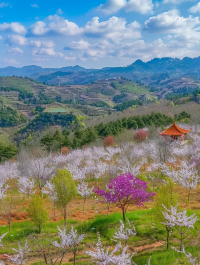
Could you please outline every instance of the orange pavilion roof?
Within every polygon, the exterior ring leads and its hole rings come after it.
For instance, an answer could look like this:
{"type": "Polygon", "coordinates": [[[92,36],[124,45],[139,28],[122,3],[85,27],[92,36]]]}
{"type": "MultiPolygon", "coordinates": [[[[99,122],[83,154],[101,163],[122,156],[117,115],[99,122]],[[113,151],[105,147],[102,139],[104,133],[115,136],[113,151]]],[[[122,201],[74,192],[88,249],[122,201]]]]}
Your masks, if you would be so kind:
{"type": "Polygon", "coordinates": [[[175,121],[173,124],[173,125],[163,132],[158,133],[161,135],[176,136],[182,136],[184,133],[184,135],[188,134],[191,130],[192,129],[187,130],[183,129],[176,125],[175,121]]]}

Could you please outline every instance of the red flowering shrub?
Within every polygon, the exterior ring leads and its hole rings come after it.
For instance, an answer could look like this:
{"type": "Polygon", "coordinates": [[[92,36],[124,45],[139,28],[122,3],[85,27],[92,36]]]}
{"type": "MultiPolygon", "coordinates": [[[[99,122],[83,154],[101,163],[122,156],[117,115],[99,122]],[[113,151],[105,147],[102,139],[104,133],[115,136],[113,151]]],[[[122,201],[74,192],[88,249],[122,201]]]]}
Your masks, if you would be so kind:
{"type": "Polygon", "coordinates": [[[149,133],[147,131],[143,130],[138,130],[135,135],[134,138],[136,141],[142,141],[146,140],[149,136],[149,133]]]}
{"type": "Polygon", "coordinates": [[[67,155],[70,151],[68,147],[63,147],[61,148],[61,152],[63,155],[67,155]]]}
{"type": "Polygon", "coordinates": [[[104,147],[111,146],[115,145],[115,138],[112,136],[108,136],[104,138],[103,141],[104,147]]]}

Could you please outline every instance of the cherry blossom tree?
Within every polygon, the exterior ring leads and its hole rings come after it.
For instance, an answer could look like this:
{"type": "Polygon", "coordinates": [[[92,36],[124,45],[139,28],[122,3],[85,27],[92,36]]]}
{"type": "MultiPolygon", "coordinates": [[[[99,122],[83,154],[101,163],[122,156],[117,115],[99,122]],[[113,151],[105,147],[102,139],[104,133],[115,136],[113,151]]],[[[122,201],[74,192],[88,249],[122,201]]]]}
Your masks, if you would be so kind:
{"type": "Polygon", "coordinates": [[[55,189],[55,185],[54,187],[53,183],[49,182],[47,182],[42,190],[43,193],[48,195],[48,196],[54,207],[54,218],[55,216],[55,211],[57,198],[57,194],[55,189]]]}
{"type": "Polygon", "coordinates": [[[24,246],[25,247],[21,247],[20,243],[18,246],[19,246],[19,250],[17,250],[13,248],[12,250],[13,250],[17,253],[13,255],[15,256],[5,255],[11,263],[13,263],[17,265],[19,265],[24,264],[25,258],[25,254],[29,252],[30,250],[28,246],[27,242],[27,240],[24,246]]]}
{"type": "Polygon", "coordinates": [[[4,233],[4,234],[0,236],[0,246],[3,246],[2,241],[2,240],[6,235],[8,233],[4,233]]]}
{"type": "Polygon", "coordinates": [[[115,179],[114,180],[112,179],[107,187],[109,191],[107,193],[105,190],[101,190],[97,187],[95,187],[94,192],[96,192],[99,196],[103,196],[108,202],[113,203],[122,210],[123,218],[124,222],[125,220],[125,215],[129,205],[136,205],[141,206],[145,202],[150,200],[152,196],[156,195],[155,194],[147,191],[148,187],[147,182],[144,181],[139,179],[128,173],[123,175],[119,176],[115,179]]]}
{"type": "MultiPolygon", "coordinates": [[[[136,265],[136,263],[132,262],[132,259],[135,253],[131,254],[130,253],[126,253],[127,251],[128,246],[126,246],[123,248],[122,249],[121,243],[117,244],[114,248],[114,250],[110,251],[110,247],[104,248],[106,247],[103,247],[99,233],[97,233],[98,243],[97,241],[96,247],[93,247],[94,250],[92,250],[86,251],[87,254],[91,256],[94,260],[96,264],[103,265],[132,265],[130,264],[136,265]],[[116,254],[117,252],[121,252],[117,255],[116,254]]],[[[150,259],[149,259],[147,265],[150,265],[150,259]]]]}
{"type": "Polygon", "coordinates": [[[187,258],[190,264],[191,262],[192,265],[196,265],[194,264],[198,265],[198,263],[196,263],[197,257],[193,258],[195,257],[192,257],[192,254],[188,252],[187,254],[185,250],[185,249],[184,245],[182,251],[180,251],[173,247],[170,247],[179,253],[183,253],[187,258]]]}
{"type": "Polygon", "coordinates": [[[36,192],[34,179],[30,179],[26,177],[20,177],[18,180],[19,192],[22,193],[26,194],[28,195],[28,199],[29,198],[31,194],[35,194],[35,192],[36,192]]]}
{"type": "Polygon", "coordinates": [[[91,196],[92,193],[93,195],[93,187],[91,188],[88,187],[88,183],[86,182],[80,182],[82,183],[78,185],[77,188],[77,193],[81,195],[84,201],[83,208],[83,214],[84,212],[86,199],[91,196]]]}
{"type": "Polygon", "coordinates": [[[132,264],[132,258],[134,254],[130,255],[131,254],[126,253],[127,247],[124,247],[122,251],[122,253],[117,256],[116,257],[115,253],[121,250],[121,245],[120,243],[115,246],[114,250],[110,252],[109,250],[109,246],[108,248],[103,247],[102,244],[101,239],[99,234],[97,234],[98,240],[97,245],[96,243],[96,248],[94,248],[94,251],[90,250],[85,252],[89,255],[94,259],[96,264],[103,265],[127,265],[132,264]]]}
{"type": "Polygon", "coordinates": [[[162,212],[165,219],[165,223],[164,221],[163,224],[170,227],[175,227],[178,232],[179,233],[181,238],[180,251],[182,251],[183,241],[183,237],[187,235],[190,231],[191,228],[194,228],[194,225],[195,223],[198,219],[196,215],[197,214],[190,215],[192,216],[187,216],[187,213],[185,209],[183,212],[182,212],[178,210],[178,206],[177,204],[174,208],[172,205],[170,209],[167,209],[163,204],[163,208],[166,210],[162,212]]]}
{"type": "Polygon", "coordinates": [[[127,243],[131,236],[132,236],[136,235],[136,231],[134,226],[132,223],[132,226],[130,222],[127,218],[127,224],[126,224],[121,220],[120,219],[120,224],[121,224],[119,228],[115,233],[113,237],[115,241],[119,241],[123,242],[126,247],[127,243]]]}
{"type": "MultiPolygon", "coordinates": [[[[60,248],[64,250],[70,248],[74,255],[74,265],[76,264],[76,256],[79,244],[82,242],[85,237],[85,235],[83,234],[79,235],[76,229],[75,231],[72,226],[72,229],[68,232],[70,233],[66,233],[66,229],[63,229],[63,230],[58,227],[58,231],[59,231],[58,235],[60,238],[60,242],[54,241],[53,244],[55,247],[60,248]]],[[[63,257],[64,259],[64,255],[61,260],[62,261],[63,257]]],[[[62,253],[66,253],[65,251],[62,253]]],[[[59,264],[61,264],[60,262],[59,264]]]]}
{"type": "Polygon", "coordinates": [[[22,176],[26,176],[35,179],[40,189],[41,195],[42,197],[42,190],[47,182],[54,176],[59,166],[59,165],[54,162],[54,160],[51,155],[47,156],[46,155],[45,153],[39,154],[36,152],[32,154],[27,153],[27,156],[26,161],[22,160],[23,165],[19,167],[22,176]]]}

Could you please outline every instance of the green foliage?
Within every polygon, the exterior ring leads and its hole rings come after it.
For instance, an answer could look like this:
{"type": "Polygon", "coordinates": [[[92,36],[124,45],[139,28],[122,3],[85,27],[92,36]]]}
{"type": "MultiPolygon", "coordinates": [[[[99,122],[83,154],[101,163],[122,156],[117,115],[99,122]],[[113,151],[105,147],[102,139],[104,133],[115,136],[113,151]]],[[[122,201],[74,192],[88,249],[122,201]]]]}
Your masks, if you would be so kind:
{"type": "Polygon", "coordinates": [[[76,116],[71,113],[69,114],[61,113],[55,114],[42,112],[38,115],[23,129],[18,132],[22,134],[27,132],[28,133],[44,129],[46,125],[47,127],[49,126],[60,125],[64,127],[69,126],[74,122],[76,122],[76,116]]]}
{"type": "Polygon", "coordinates": [[[15,145],[11,144],[6,145],[5,143],[0,143],[0,162],[2,162],[15,156],[17,152],[17,149],[15,145]]]}
{"type": "Polygon", "coordinates": [[[1,109],[0,112],[0,127],[8,127],[15,126],[20,124],[25,123],[27,122],[27,118],[23,115],[19,113],[14,109],[8,106],[4,109],[1,109]]]}
{"type": "Polygon", "coordinates": [[[187,118],[190,119],[191,115],[187,113],[184,111],[180,113],[177,115],[176,113],[175,116],[174,115],[176,121],[180,121],[187,118]]]}
{"type": "Polygon", "coordinates": [[[63,209],[64,211],[64,219],[66,225],[66,209],[67,205],[73,198],[77,193],[76,186],[72,176],[70,172],[65,169],[61,170],[62,169],[58,169],[57,173],[54,177],[52,181],[53,184],[55,188],[57,198],[56,203],[57,207],[63,209]]]}
{"type": "Polygon", "coordinates": [[[122,111],[127,109],[128,108],[133,106],[134,105],[142,105],[143,103],[142,101],[138,99],[133,99],[135,100],[131,100],[123,102],[124,103],[118,104],[118,105],[114,107],[117,111],[122,111]]]}
{"type": "Polygon", "coordinates": [[[44,203],[43,198],[42,198],[39,196],[36,197],[31,199],[29,206],[27,209],[27,211],[30,217],[32,222],[38,227],[39,231],[40,234],[41,232],[42,227],[46,224],[49,219],[48,213],[47,212],[44,206],[44,203]]]}
{"type": "Polygon", "coordinates": [[[173,118],[164,114],[160,113],[156,113],[152,112],[150,115],[136,116],[131,117],[127,118],[124,118],[120,120],[119,119],[115,121],[105,124],[101,123],[101,124],[95,126],[95,130],[97,131],[98,136],[103,137],[110,135],[116,136],[120,134],[125,128],[132,129],[143,128],[147,126],[148,127],[154,125],[158,127],[159,126],[165,126],[173,122],[174,120],[173,118]]]}
{"type": "Polygon", "coordinates": [[[40,106],[36,106],[33,111],[34,114],[38,114],[44,111],[46,109],[44,107],[40,106]]]}
{"type": "Polygon", "coordinates": [[[170,209],[172,205],[174,207],[175,207],[179,201],[179,199],[178,194],[174,193],[173,188],[174,190],[174,184],[172,180],[168,178],[167,180],[166,178],[166,185],[161,186],[158,193],[157,194],[157,200],[155,206],[155,218],[160,222],[164,222],[165,219],[164,218],[162,213],[164,210],[163,204],[166,208],[170,209]]]}

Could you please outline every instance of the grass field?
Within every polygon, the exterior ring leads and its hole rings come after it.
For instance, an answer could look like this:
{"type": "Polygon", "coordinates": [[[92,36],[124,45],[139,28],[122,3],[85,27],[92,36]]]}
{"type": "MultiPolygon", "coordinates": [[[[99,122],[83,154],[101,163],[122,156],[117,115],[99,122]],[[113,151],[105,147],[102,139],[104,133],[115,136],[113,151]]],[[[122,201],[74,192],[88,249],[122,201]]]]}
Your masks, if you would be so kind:
{"type": "Polygon", "coordinates": [[[142,94],[149,93],[149,91],[143,87],[139,85],[134,82],[130,81],[125,83],[126,84],[120,84],[122,83],[115,81],[117,82],[113,82],[116,84],[117,90],[122,91],[124,91],[136,94],[142,94]]]}
{"type": "Polygon", "coordinates": [[[65,108],[57,107],[54,108],[54,107],[50,108],[46,108],[44,112],[54,113],[63,112],[61,113],[66,112],[66,109],[65,108]]]}

